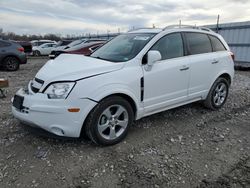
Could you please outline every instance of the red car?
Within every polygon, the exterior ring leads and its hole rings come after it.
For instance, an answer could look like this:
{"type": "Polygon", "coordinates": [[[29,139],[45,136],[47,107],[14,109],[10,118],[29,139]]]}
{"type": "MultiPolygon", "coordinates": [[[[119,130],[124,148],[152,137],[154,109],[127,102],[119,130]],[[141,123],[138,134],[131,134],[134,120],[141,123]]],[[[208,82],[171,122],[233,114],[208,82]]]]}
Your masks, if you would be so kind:
{"type": "Polygon", "coordinates": [[[76,54],[81,54],[87,56],[91,55],[95,50],[107,42],[103,40],[104,41],[98,41],[86,43],[80,44],[64,50],[54,51],[49,55],[50,59],[54,59],[55,58],[61,54],[63,53],[76,54]]]}

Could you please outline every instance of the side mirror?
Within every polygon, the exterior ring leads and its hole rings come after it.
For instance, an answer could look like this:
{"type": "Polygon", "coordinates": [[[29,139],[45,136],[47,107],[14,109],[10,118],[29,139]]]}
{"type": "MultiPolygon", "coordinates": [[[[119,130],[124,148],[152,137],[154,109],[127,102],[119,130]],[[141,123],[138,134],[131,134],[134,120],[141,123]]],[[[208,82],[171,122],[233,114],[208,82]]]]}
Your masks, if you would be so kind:
{"type": "Polygon", "coordinates": [[[154,63],[161,60],[162,58],[160,52],[156,50],[152,50],[148,52],[147,55],[147,64],[146,69],[147,71],[151,70],[152,67],[154,63]]]}

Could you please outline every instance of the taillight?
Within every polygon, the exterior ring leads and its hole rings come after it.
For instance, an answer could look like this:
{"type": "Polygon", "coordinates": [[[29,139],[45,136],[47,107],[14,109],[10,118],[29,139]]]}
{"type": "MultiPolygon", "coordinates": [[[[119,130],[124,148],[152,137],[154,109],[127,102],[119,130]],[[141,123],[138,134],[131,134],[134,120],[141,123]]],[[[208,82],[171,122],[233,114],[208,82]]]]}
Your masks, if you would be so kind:
{"type": "Polygon", "coordinates": [[[231,57],[233,61],[235,60],[235,56],[233,52],[230,52],[231,57]]]}
{"type": "Polygon", "coordinates": [[[22,47],[21,47],[17,49],[18,51],[23,52],[24,52],[24,48],[22,47]]]}

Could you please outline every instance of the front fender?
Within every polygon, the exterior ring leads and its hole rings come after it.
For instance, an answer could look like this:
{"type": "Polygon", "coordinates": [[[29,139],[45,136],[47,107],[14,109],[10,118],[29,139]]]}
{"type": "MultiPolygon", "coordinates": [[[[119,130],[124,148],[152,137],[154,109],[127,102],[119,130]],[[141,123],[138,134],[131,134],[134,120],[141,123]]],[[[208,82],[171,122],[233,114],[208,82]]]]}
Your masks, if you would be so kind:
{"type": "Polygon", "coordinates": [[[113,95],[117,94],[121,94],[125,95],[129,97],[133,100],[136,107],[136,119],[139,119],[143,114],[143,104],[140,100],[140,95],[133,92],[130,88],[125,85],[121,84],[114,84],[110,85],[107,85],[99,88],[92,93],[90,99],[98,102],[107,97],[113,95]]]}

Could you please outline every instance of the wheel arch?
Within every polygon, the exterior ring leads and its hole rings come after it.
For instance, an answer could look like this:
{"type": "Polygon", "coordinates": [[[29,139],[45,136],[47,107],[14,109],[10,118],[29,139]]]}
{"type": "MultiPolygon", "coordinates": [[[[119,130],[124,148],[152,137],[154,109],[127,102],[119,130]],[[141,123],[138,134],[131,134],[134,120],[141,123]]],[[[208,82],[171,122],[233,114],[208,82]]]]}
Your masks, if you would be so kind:
{"type": "Polygon", "coordinates": [[[230,86],[233,80],[233,75],[235,74],[225,71],[221,71],[223,72],[219,72],[214,78],[210,84],[210,88],[209,86],[210,89],[214,83],[217,79],[221,77],[227,79],[229,82],[229,86],[230,86]]]}
{"type": "Polygon", "coordinates": [[[138,119],[139,108],[134,98],[129,95],[129,94],[122,92],[117,92],[113,93],[107,94],[101,98],[97,100],[91,99],[92,100],[93,100],[98,103],[88,112],[88,114],[84,120],[82,126],[81,130],[80,135],[81,136],[85,135],[85,125],[86,121],[88,118],[91,112],[99,102],[105,99],[113,96],[117,96],[121,97],[126,100],[130,103],[133,110],[134,115],[135,119],[138,119]]]}
{"type": "Polygon", "coordinates": [[[133,110],[134,116],[136,116],[137,111],[137,107],[135,102],[133,98],[126,94],[122,93],[113,93],[115,94],[111,94],[101,99],[99,102],[104,99],[115,96],[118,96],[124,99],[129,102],[133,110]]]}
{"type": "Polygon", "coordinates": [[[9,57],[13,57],[17,59],[19,62],[20,65],[20,61],[21,61],[19,57],[13,54],[8,54],[1,59],[2,61],[0,62],[4,63],[5,59],[9,57]]]}
{"type": "Polygon", "coordinates": [[[214,83],[217,79],[222,77],[223,78],[227,79],[229,82],[229,86],[230,86],[233,80],[233,72],[232,74],[226,71],[221,71],[223,72],[218,73],[214,78],[210,84],[209,87],[208,91],[203,97],[203,99],[206,99],[208,94],[212,87],[214,83]]]}
{"type": "Polygon", "coordinates": [[[232,82],[232,79],[230,75],[231,74],[225,73],[222,74],[216,79],[220,78],[224,78],[228,81],[229,85],[230,86],[232,82]]]}
{"type": "Polygon", "coordinates": [[[5,60],[10,57],[12,57],[16,59],[18,63],[18,69],[21,63],[21,59],[17,56],[14,54],[8,54],[5,56],[1,58],[3,59],[0,59],[0,66],[4,68],[5,69],[6,69],[5,60]]]}

